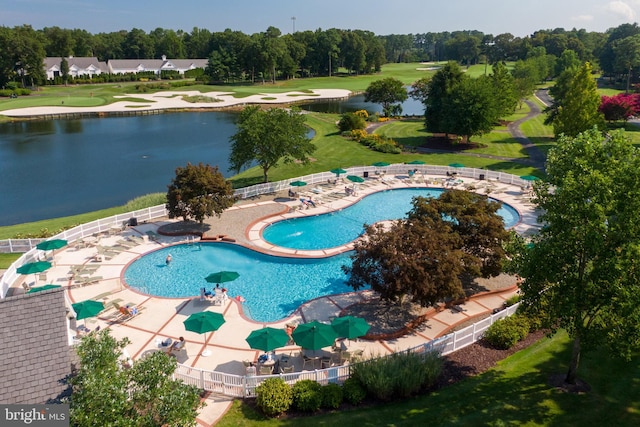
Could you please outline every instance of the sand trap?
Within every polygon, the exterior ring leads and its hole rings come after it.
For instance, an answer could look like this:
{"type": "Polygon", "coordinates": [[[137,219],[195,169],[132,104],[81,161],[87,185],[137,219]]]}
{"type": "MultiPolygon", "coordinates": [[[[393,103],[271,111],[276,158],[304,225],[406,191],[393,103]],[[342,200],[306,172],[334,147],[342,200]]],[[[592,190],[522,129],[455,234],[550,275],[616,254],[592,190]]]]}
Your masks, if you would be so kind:
{"type": "Polygon", "coordinates": [[[285,104],[300,101],[324,99],[345,98],[352,94],[350,90],[336,89],[315,89],[308,92],[293,91],[284,93],[262,93],[245,97],[235,98],[232,93],[226,92],[173,91],[164,91],[151,94],[128,94],[116,96],[114,98],[130,98],[143,99],[148,102],[121,101],[106,105],[91,107],[76,107],[58,106],[32,107],[0,111],[1,115],[12,117],[23,117],[43,115],[76,113],[83,112],[100,113],[168,109],[223,108],[233,106],[249,104],[285,104]],[[200,96],[214,99],[219,102],[189,102],[182,99],[188,96],[200,96]]]}

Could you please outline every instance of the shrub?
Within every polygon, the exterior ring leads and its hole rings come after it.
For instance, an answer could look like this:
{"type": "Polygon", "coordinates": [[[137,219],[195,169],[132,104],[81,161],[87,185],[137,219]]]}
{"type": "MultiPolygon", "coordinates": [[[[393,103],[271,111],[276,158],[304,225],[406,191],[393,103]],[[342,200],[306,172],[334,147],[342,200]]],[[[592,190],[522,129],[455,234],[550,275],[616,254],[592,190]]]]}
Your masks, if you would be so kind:
{"type": "Polygon", "coordinates": [[[292,388],[293,398],[293,403],[296,408],[302,411],[309,412],[314,412],[319,410],[322,403],[322,393],[320,384],[312,380],[302,380],[295,383],[292,388]]]}
{"type": "Polygon", "coordinates": [[[354,113],[354,114],[358,116],[364,118],[362,119],[367,120],[369,117],[369,115],[367,111],[365,110],[359,110],[354,113]]]}
{"type": "Polygon", "coordinates": [[[354,378],[348,378],[343,384],[342,390],[344,399],[348,402],[353,405],[358,405],[363,401],[366,396],[366,391],[362,384],[358,380],[354,378]]]}
{"type": "Polygon", "coordinates": [[[293,401],[292,388],[280,378],[268,378],[256,388],[256,393],[257,397],[256,404],[264,414],[270,417],[275,417],[287,411],[290,407],[293,401]]]}
{"type": "Polygon", "coordinates": [[[350,131],[356,129],[365,129],[366,125],[366,122],[364,118],[351,112],[343,114],[338,124],[338,128],[342,131],[350,131]]]}
{"type": "Polygon", "coordinates": [[[343,389],[337,384],[331,383],[321,388],[322,403],[322,407],[332,409],[336,409],[342,404],[343,398],[343,389]]]}
{"type": "Polygon", "coordinates": [[[484,335],[484,339],[492,346],[499,349],[509,349],[519,341],[525,338],[529,332],[530,327],[528,319],[524,316],[518,314],[498,320],[488,328],[484,335]]]}
{"type": "Polygon", "coordinates": [[[426,354],[414,353],[394,353],[386,357],[374,358],[353,366],[352,377],[359,381],[370,395],[380,400],[389,400],[394,397],[399,398],[405,398],[418,392],[423,388],[433,385],[440,374],[442,365],[441,357],[437,353],[431,352],[426,354]]]}
{"type": "Polygon", "coordinates": [[[366,131],[362,129],[354,129],[349,132],[349,137],[354,140],[359,142],[363,139],[367,137],[367,135],[368,135],[366,131]]]}
{"type": "Polygon", "coordinates": [[[519,302],[522,298],[523,297],[519,294],[516,294],[506,300],[505,300],[504,304],[506,308],[507,307],[514,305],[519,302]]]}
{"type": "Polygon", "coordinates": [[[385,142],[376,145],[372,148],[376,151],[382,152],[384,153],[399,154],[401,153],[401,149],[394,143],[390,142],[385,142]]]}

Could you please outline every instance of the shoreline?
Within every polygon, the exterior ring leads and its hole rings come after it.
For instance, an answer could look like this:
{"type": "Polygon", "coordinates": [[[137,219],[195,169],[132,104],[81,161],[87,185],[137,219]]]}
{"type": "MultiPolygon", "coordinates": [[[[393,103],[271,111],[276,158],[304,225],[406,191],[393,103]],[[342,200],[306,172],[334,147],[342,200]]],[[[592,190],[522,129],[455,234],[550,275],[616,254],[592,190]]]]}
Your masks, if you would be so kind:
{"type": "Polygon", "coordinates": [[[211,92],[189,91],[162,91],[150,94],[127,94],[115,96],[114,98],[129,98],[134,97],[145,101],[117,101],[111,104],[88,107],[53,106],[29,107],[0,111],[0,115],[17,119],[42,118],[50,118],[79,115],[95,116],[99,117],[103,116],[129,114],[133,115],[156,114],[167,111],[228,111],[240,109],[247,105],[290,105],[295,103],[318,100],[342,100],[351,96],[354,92],[344,89],[314,89],[307,91],[293,91],[281,93],[262,93],[241,98],[236,98],[233,93],[215,91],[211,92]],[[190,102],[183,99],[186,97],[205,97],[215,99],[215,102],[190,102]]]}

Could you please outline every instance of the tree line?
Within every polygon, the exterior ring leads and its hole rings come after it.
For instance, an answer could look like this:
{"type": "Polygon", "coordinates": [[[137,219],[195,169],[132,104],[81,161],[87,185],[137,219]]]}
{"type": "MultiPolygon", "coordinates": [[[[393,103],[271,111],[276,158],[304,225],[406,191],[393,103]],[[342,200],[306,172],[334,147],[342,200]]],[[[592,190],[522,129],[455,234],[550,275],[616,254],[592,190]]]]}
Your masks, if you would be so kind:
{"type": "Polygon", "coordinates": [[[35,29],[28,25],[0,28],[0,86],[27,76],[29,85],[43,84],[46,78],[42,65],[44,57],[96,57],[103,62],[112,59],[150,59],[165,56],[172,59],[205,58],[209,60],[207,75],[212,82],[227,82],[286,79],[296,77],[332,76],[339,69],[354,74],[378,72],[384,62],[455,61],[463,65],[486,64],[508,61],[525,61],[532,58],[544,59],[548,64],[545,78],[555,77],[553,62],[561,59],[566,51],[572,51],[581,62],[589,62],[612,78],[632,82],[640,66],[640,27],[636,23],[621,25],[601,33],[574,29],[539,30],[527,37],[516,37],[509,33],[494,35],[476,31],[463,31],[398,35],[377,35],[368,30],[321,29],[282,34],[278,28],[270,26],[265,31],[249,34],[229,29],[219,32],[195,27],[190,31],[157,28],[149,32],[137,28],[106,33],[92,34],[85,30],[54,27],[35,29]]]}

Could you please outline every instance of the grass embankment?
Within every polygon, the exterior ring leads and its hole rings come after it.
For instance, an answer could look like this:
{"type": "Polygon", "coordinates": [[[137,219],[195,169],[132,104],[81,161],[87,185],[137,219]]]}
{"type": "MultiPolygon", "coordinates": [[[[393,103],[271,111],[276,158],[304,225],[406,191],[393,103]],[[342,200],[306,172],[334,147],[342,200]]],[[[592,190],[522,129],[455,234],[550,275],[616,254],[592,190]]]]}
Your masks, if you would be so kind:
{"type": "Polygon", "coordinates": [[[247,405],[238,400],[216,426],[222,427],[231,426],[248,427],[295,426],[414,426],[418,425],[439,426],[451,425],[470,426],[498,426],[511,425],[534,426],[636,426],[640,424],[640,381],[640,354],[630,362],[610,359],[605,351],[595,351],[583,356],[578,376],[592,386],[592,391],[586,394],[572,394],[559,391],[548,385],[549,374],[565,373],[570,356],[570,343],[566,334],[561,333],[550,339],[546,338],[502,361],[493,369],[481,375],[461,382],[428,395],[382,405],[346,411],[338,411],[318,416],[278,420],[266,419],[247,405]]]}

